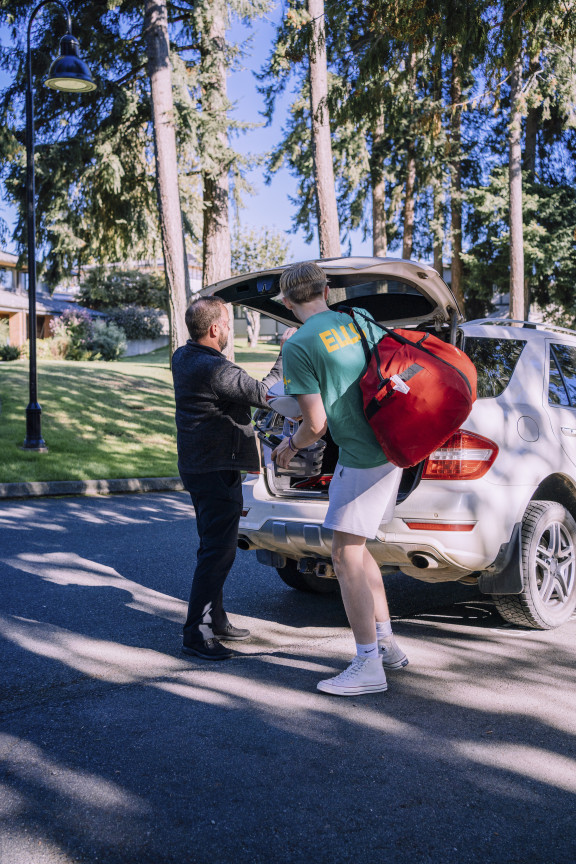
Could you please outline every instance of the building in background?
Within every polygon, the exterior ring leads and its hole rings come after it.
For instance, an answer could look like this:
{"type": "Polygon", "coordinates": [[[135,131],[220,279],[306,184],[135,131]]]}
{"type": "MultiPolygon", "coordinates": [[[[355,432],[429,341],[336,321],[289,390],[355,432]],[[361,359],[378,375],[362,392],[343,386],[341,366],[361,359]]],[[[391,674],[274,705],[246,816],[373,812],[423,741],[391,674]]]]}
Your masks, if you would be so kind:
{"type": "MultiPolygon", "coordinates": [[[[18,265],[18,256],[0,250],[0,320],[9,320],[9,344],[20,347],[28,340],[28,307],[29,309],[27,267],[18,265]]],[[[82,308],[74,301],[73,294],[63,294],[56,290],[52,296],[43,284],[38,281],[36,304],[37,311],[36,334],[38,339],[51,337],[50,322],[67,310],[82,308]]],[[[91,311],[91,315],[101,315],[91,311]]]]}

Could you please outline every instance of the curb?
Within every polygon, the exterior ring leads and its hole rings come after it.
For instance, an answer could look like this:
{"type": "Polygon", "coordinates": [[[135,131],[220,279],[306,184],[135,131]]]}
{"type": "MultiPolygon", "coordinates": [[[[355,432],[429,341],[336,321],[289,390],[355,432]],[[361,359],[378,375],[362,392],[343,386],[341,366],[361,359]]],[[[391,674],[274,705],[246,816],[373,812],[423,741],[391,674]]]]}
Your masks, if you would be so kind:
{"type": "Polygon", "coordinates": [[[105,495],[119,493],[138,493],[168,491],[183,491],[184,488],[180,477],[165,477],[163,478],[146,478],[73,481],[21,482],[0,484],[0,499],[28,498],[50,496],[105,495]]]}

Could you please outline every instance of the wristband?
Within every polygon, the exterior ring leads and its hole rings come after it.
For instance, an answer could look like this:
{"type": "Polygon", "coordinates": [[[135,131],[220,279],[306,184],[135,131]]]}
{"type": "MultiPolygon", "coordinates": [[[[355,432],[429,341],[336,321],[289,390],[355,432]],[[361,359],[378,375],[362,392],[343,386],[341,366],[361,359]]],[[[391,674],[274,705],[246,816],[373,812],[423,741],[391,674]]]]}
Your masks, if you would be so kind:
{"type": "Polygon", "coordinates": [[[292,440],[294,435],[290,435],[288,439],[288,445],[291,450],[296,453],[300,452],[299,451],[299,447],[298,449],[295,445],[294,446],[292,440]]]}

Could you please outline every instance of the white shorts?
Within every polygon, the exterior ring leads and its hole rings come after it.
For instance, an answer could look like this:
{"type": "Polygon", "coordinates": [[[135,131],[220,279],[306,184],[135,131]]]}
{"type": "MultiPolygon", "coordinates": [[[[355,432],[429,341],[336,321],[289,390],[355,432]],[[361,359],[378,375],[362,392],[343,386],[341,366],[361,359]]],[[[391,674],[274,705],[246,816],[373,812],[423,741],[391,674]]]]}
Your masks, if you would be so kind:
{"type": "Polygon", "coordinates": [[[402,469],[390,463],[373,468],[357,468],[345,467],[337,463],[329,489],[329,505],[324,524],[325,528],[353,534],[370,539],[374,539],[382,523],[389,522],[393,516],[402,469]]]}

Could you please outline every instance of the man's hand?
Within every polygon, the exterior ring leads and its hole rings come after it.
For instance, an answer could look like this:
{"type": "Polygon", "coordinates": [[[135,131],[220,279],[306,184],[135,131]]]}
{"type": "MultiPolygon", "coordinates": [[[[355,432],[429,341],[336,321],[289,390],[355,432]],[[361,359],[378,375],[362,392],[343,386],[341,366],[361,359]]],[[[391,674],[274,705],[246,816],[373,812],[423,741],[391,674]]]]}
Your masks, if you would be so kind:
{"type": "MultiPolygon", "coordinates": [[[[303,419],[293,437],[293,444],[301,449],[309,446],[320,439],[327,429],[327,420],[320,394],[309,394],[297,396],[303,419]],[[294,440],[297,436],[298,442],[294,440]]],[[[272,453],[272,457],[280,468],[287,468],[291,460],[296,454],[289,444],[286,437],[272,453]]]]}
{"type": "Polygon", "coordinates": [[[289,447],[288,438],[284,438],[278,446],[274,450],[271,455],[271,458],[276,461],[279,468],[287,468],[292,459],[297,454],[289,447]]]}
{"type": "Polygon", "coordinates": [[[297,332],[297,328],[291,327],[286,330],[281,336],[280,341],[280,350],[286,341],[297,332]]]}

